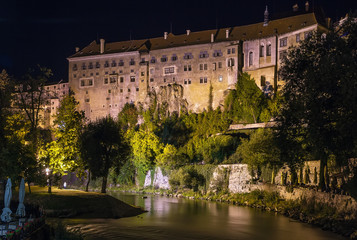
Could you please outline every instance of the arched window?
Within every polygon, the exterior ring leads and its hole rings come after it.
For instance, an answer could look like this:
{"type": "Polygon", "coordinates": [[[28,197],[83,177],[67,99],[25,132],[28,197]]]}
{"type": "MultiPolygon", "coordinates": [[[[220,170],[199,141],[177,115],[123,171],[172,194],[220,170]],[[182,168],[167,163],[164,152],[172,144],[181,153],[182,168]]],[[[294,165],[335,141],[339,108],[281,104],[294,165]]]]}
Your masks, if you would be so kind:
{"type": "Polygon", "coordinates": [[[249,59],[248,63],[249,61],[249,66],[252,66],[253,64],[253,52],[249,52],[249,59]]]}
{"type": "Polygon", "coordinates": [[[264,45],[262,44],[261,43],[260,48],[259,55],[260,57],[264,57],[264,45]]]}
{"type": "Polygon", "coordinates": [[[266,50],[266,56],[271,56],[271,43],[268,43],[266,50]]]}

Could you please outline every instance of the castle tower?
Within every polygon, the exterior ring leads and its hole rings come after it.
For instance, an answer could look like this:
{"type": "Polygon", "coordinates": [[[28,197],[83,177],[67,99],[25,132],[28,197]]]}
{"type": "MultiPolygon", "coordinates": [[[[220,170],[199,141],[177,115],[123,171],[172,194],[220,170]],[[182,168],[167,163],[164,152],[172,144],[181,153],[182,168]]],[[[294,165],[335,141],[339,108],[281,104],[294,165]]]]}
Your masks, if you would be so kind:
{"type": "Polygon", "coordinates": [[[263,26],[267,26],[268,25],[269,17],[268,7],[266,5],[266,8],[264,14],[264,22],[263,26]]]}

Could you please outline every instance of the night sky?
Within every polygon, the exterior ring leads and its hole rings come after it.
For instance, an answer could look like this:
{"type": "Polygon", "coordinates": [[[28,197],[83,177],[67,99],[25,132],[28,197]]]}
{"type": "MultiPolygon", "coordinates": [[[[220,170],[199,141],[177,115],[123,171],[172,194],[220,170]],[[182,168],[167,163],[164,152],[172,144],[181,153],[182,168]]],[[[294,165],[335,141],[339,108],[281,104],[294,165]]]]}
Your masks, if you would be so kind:
{"type": "MultiPolygon", "coordinates": [[[[76,46],[83,48],[92,41],[103,37],[107,42],[119,41],[133,39],[141,39],[162,36],[164,31],[182,34],[188,29],[195,31],[248,24],[263,21],[264,5],[268,5],[270,16],[282,12],[292,11],[292,6],[297,2],[302,9],[306,0],[213,0],[139,1],[130,1],[86,0],[73,1],[61,0],[32,1],[0,0],[0,29],[1,33],[0,44],[0,69],[5,68],[12,76],[19,77],[29,68],[37,64],[51,68],[54,74],[52,81],[67,80],[68,66],[66,58],[74,53],[76,46]]],[[[326,15],[334,21],[340,18],[351,10],[356,10],[357,0],[314,0],[315,5],[319,4],[323,9],[326,15]]],[[[310,5],[314,2],[310,0],[310,5]]]]}

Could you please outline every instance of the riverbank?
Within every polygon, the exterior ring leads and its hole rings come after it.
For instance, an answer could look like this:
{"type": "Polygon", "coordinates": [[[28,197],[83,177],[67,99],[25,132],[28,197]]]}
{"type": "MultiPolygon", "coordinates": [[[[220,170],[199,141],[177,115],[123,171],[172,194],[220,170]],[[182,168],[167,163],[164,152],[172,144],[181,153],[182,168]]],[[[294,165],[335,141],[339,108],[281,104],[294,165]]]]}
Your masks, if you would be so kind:
{"type": "Polygon", "coordinates": [[[31,194],[26,193],[25,202],[33,205],[37,205],[41,207],[47,217],[74,218],[119,218],[137,216],[145,211],[140,208],[129,205],[115,198],[108,195],[94,192],[86,192],[79,190],[60,189],[53,187],[51,195],[47,193],[47,188],[35,186],[31,188],[32,192],[31,194]]]}
{"type": "Polygon", "coordinates": [[[134,187],[125,187],[123,188],[111,188],[110,191],[119,191],[146,194],[152,194],[173,197],[205,200],[209,201],[226,202],[226,203],[241,206],[246,206],[263,210],[264,211],[272,211],[283,215],[298,221],[311,224],[320,227],[321,229],[331,231],[352,239],[357,239],[357,222],[355,218],[352,219],[350,214],[344,214],[340,213],[334,208],[326,204],[303,198],[295,200],[287,200],[282,198],[279,193],[260,190],[255,190],[249,193],[232,194],[228,192],[201,194],[201,193],[186,189],[182,189],[175,191],[149,188],[145,189],[141,189],[134,187]]]}

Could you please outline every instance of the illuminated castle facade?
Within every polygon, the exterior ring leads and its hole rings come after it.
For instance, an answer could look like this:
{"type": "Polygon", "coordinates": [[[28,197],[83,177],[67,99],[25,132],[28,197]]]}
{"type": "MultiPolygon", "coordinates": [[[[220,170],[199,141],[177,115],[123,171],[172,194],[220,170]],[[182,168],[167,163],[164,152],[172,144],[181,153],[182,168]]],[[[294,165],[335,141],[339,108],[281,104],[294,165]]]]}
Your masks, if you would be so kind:
{"type": "Polygon", "coordinates": [[[177,35],[165,32],[162,37],[130,41],[107,43],[102,38],[99,43],[94,41],[82,49],[76,49],[76,53],[68,58],[69,64],[69,84],[80,104],[80,110],[84,110],[87,118],[93,120],[109,115],[116,117],[126,103],[132,103],[145,108],[155,99],[159,106],[165,106],[169,112],[178,112],[184,109],[189,111],[200,112],[210,107],[214,109],[223,105],[224,99],[230,90],[235,88],[238,75],[242,72],[248,72],[255,80],[259,88],[269,84],[276,89],[283,85],[277,74],[282,57],[287,54],[288,48],[297,44],[304,39],[313,31],[326,31],[324,20],[319,20],[316,14],[308,10],[308,4],[303,12],[297,12],[292,16],[269,21],[267,8],[264,14],[264,22],[249,25],[194,32],[187,30],[185,34],[177,35]]]}

